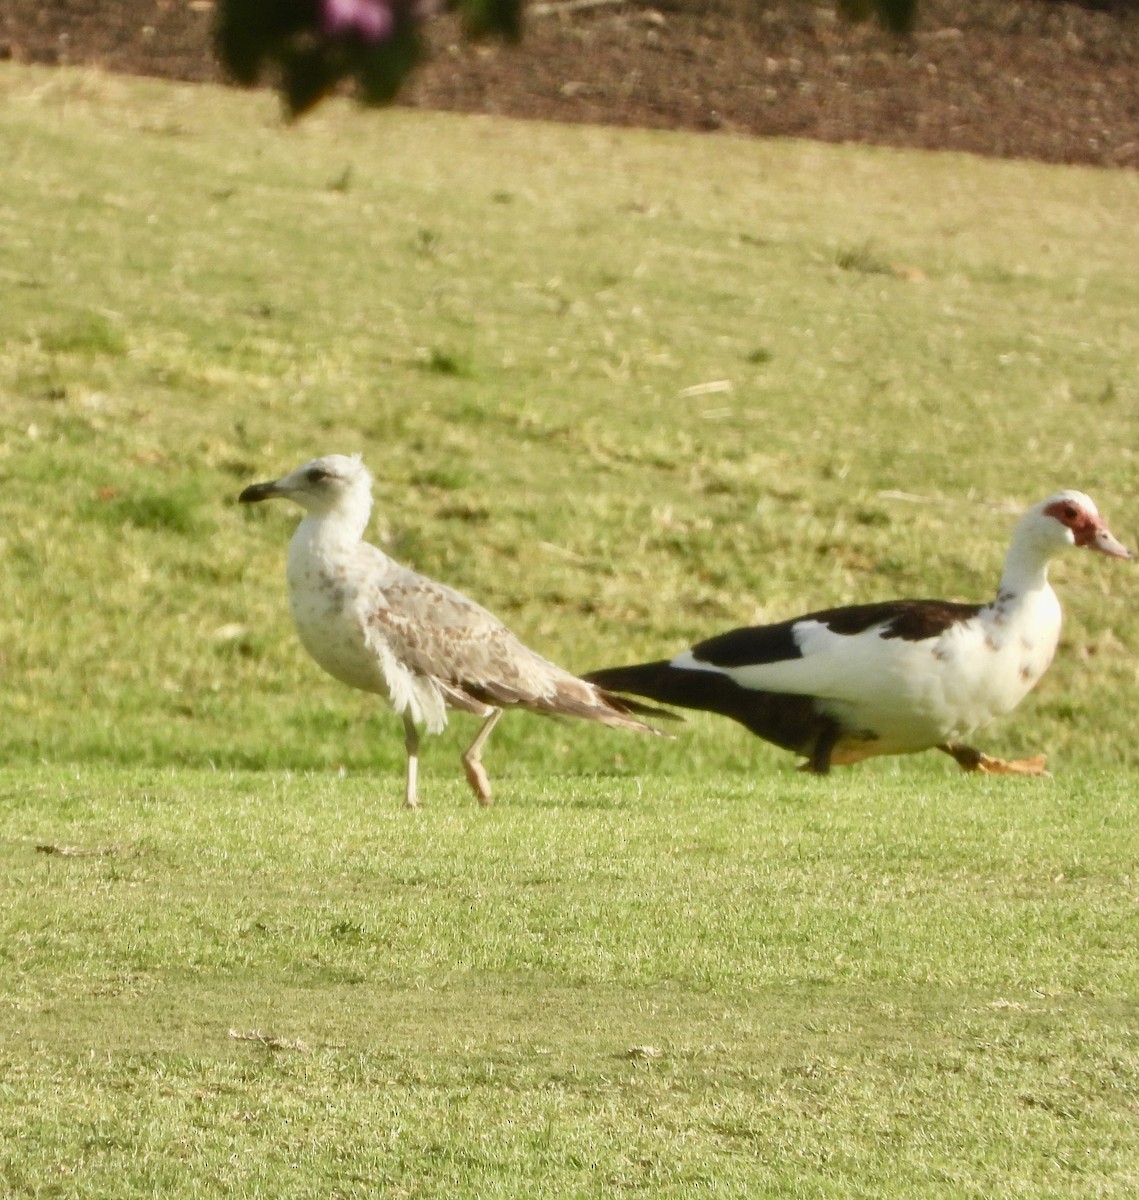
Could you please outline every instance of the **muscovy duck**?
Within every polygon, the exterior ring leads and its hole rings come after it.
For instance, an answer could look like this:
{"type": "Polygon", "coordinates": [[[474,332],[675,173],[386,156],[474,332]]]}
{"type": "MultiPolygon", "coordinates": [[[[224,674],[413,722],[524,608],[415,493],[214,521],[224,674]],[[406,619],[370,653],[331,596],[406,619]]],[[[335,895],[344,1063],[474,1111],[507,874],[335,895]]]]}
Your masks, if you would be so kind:
{"type": "Polygon", "coordinates": [[[996,598],[984,605],[932,600],[904,600],[836,608],[769,625],[737,629],[706,640],[669,660],[597,670],[583,677],[610,692],[721,714],[740,722],[758,736],[806,757],[801,768],[816,773],[874,756],[911,753],[935,747],[952,756],[965,770],[1012,774],[1044,775],[1044,757],[1007,761],[990,757],[960,741],[999,715],[1012,711],[1043,675],[1056,651],[1061,625],[1060,604],[1046,576],[1049,560],[1070,546],[1083,547],[1117,558],[1131,558],[1129,551],[1112,535],[1088,495],[1065,490],[1029,508],[1015,528],[996,598]]]}
{"type": "Polygon", "coordinates": [[[661,733],[632,714],[652,715],[657,709],[608,695],[603,689],[583,681],[530,650],[487,610],[454,590],[402,566],[362,539],[372,507],[372,479],[359,456],[330,455],[309,461],[276,481],[250,485],[238,497],[245,504],[283,496],[298,503],[307,511],[291,540],[286,565],[291,612],[303,646],[326,672],[352,687],[385,695],[396,713],[403,716],[407,757],[405,804],[417,807],[418,725],[438,734],[446,725],[448,707],[484,717],[483,725],[462,758],[467,779],[482,804],[490,804],[491,789],[480,755],[504,707],[523,707],[540,713],[576,716],[643,733],[661,733]]]}

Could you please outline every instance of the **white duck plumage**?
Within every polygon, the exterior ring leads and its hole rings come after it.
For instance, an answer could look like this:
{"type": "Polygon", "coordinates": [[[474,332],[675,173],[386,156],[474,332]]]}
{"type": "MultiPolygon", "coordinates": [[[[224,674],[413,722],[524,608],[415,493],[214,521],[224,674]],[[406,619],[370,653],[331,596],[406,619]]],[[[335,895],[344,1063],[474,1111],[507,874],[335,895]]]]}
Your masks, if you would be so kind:
{"type": "Polygon", "coordinates": [[[1005,773],[1043,773],[1043,757],[1011,763],[990,758],[959,741],[998,716],[1014,709],[1045,672],[1057,648],[1061,625],[1061,606],[1046,576],[1050,560],[1068,547],[1081,546],[1118,558],[1131,555],[1110,533],[1089,496],[1068,490],[1043,500],[1025,513],[1014,531],[996,598],[989,604],[975,605],[929,600],[907,600],[819,611],[779,624],[734,630],[701,643],[667,661],[606,669],[584,676],[607,690],[720,713],[736,719],[760,736],[806,756],[805,768],[818,772],[873,756],[906,753],[937,747],[951,754],[964,768],[1005,773]]]}
{"type": "Polygon", "coordinates": [[[249,486],[238,497],[244,503],[286,496],[307,510],[289,545],[287,561],[288,594],[294,623],[303,646],[326,672],[349,686],[387,696],[394,711],[403,717],[407,755],[406,804],[416,806],[419,727],[438,734],[446,725],[448,707],[483,716],[484,724],[462,758],[467,778],[482,803],[490,803],[490,785],[481,762],[481,751],[504,707],[517,706],[548,714],[572,715],[639,732],[658,733],[632,712],[652,713],[645,706],[616,699],[529,650],[492,613],[460,593],[402,566],[363,539],[372,506],[372,479],[359,456],[330,455],[310,461],[277,481],[249,486]]]}

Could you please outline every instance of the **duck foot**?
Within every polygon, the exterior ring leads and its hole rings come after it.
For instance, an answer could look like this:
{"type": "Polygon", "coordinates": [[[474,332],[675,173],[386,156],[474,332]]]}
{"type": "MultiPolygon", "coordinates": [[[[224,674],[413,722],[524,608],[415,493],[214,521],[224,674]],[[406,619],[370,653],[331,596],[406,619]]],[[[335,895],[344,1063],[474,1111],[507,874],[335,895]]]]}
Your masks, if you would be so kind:
{"type": "Polygon", "coordinates": [[[1046,756],[1042,754],[1029,759],[1007,760],[992,757],[974,748],[957,743],[947,743],[936,747],[951,756],[961,767],[963,771],[989,774],[1029,776],[1034,777],[1049,777],[1049,773],[1045,768],[1046,756]]]}

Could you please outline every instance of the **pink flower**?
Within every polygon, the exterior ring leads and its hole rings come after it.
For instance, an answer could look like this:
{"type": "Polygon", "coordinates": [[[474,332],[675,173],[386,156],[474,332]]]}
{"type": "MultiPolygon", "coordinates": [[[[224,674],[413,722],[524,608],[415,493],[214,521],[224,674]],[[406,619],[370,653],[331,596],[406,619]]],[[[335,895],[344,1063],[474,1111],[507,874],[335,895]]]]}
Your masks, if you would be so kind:
{"type": "Polygon", "coordinates": [[[322,31],[331,36],[357,35],[365,41],[378,42],[386,40],[391,34],[394,23],[393,15],[390,6],[382,0],[322,0],[322,31]]]}

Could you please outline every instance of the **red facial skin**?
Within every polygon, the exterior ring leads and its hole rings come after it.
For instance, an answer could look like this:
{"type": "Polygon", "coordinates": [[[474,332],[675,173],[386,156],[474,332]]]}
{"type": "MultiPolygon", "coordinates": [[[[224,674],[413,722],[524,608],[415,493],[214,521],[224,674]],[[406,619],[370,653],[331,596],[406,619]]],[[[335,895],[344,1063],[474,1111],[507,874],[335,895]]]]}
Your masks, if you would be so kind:
{"type": "Polygon", "coordinates": [[[1062,500],[1049,505],[1044,511],[1046,515],[1055,519],[1072,531],[1076,547],[1085,547],[1117,557],[1123,557],[1126,553],[1116,540],[1100,517],[1090,512],[1075,502],[1062,500]]]}

